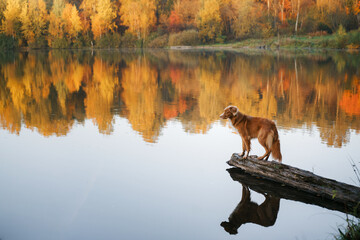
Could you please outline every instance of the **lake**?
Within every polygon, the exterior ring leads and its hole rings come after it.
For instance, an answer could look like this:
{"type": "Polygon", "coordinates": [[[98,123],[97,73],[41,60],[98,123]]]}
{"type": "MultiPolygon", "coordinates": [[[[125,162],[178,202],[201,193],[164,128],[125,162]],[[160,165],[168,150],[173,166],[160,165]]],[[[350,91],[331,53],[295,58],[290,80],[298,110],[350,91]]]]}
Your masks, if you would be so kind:
{"type": "MultiPolygon", "coordinates": [[[[32,239],[36,240],[63,239],[197,239],[333,239],[340,227],[346,224],[346,214],[317,206],[258,193],[233,180],[228,171],[230,167],[226,163],[234,152],[242,152],[241,139],[228,122],[218,119],[224,108],[230,104],[238,106],[240,111],[248,115],[265,117],[275,121],[279,131],[283,163],[309,171],[318,175],[356,186],[360,185],[352,166],[352,161],[360,168],[360,54],[337,51],[325,52],[285,52],[210,50],[143,50],[59,51],[52,50],[0,54],[0,240],[32,239]],[[238,210],[246,194],[251,200],[251,209],[266,212],[266,216],[258,217],[255,212],[247,211],[246,216],[236,216],[244,221],[232,235],[222,227],[238,210]]],[[[251,154],[262,155],[265,151],[254,138],[251,154]]]]}

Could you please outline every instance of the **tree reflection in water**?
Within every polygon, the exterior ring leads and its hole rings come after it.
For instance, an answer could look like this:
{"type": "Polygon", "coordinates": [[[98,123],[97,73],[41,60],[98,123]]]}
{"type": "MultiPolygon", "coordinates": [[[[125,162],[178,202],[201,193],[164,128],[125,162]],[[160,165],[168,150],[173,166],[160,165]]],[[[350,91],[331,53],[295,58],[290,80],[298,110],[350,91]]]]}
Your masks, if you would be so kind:
{"type": "Polygon", "coordinates": [[[83,123],[87,119],[91,119],[102,134],[112,134],[115,116],[126,117],[134,130],[148,142],[155,143],[167,121],[174,119],[181,122],[185,131],[193,133],[206,133],[217,120],[225,105],[233,104],[239,106],[240,110],[250,115],[274,119],[279,127],[283,129],[301,128],[310,130],[314,127],[318,128],[323,142],[330,146],[340,147],[349,141],[349,131],[354,130],[360,132],[360,79],[358,67],[360,63],[360,55],[337,52],[331,54],[250,53],[215,51],[160,51],[131,52],[87,51],[61,51],[18,53],[0,55],[0,123],[3,128],[18,135],[22,127],[33,129],[45,136],[65,135],[71,130],[74,123],[83,123]]]}

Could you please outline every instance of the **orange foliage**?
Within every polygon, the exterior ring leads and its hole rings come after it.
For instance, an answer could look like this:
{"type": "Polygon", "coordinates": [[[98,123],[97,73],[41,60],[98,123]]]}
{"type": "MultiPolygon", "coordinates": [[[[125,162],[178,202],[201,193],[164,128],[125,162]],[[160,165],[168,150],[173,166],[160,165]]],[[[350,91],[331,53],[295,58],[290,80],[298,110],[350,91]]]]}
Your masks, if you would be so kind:
{"type": "Polygon", "coordinates": [[[166,119],[171,119],[176,117],[183,113],[187,110],[188,106],[186,100],[181,97],[180,97],[178,101],[176,101],[176,100],[171,103],[165,103],[163,107],[163,112],[165,120],[166,119]]]}
{"type": "Polygon", "coordinates": [[[182,70],[178,68],[176,68],[170,67],[170,77],[172,82],[174,83],[178,82],[181,78],[181,74],[182,70]]]}
{"type": "Polygon", "coordinates": [[[349,115],[355,115],[360,116],[360,84],[357,84],[356,91],[357,92],[354,92],[350,90],[345,90],[339,104],[342,109],[349,115]]]}
{"type": "Polygon", "coordinates": [[[165,119],[170,119],[175,117],[178,116],[178,112],[177,105],[173,104],[164,104],[163,110],[165,119]]]}
{"type": "Polygon", "coordinates": [[[168,20],[169,22],[169,27],[168,27],[170,32],[176,32],[180,31],[183,27],[183,23],[181,17],[180,19],[180,15],[177,12],[173,10],[170,15],[168,20]]]}
{"type": "Polygon", "coordinates": [[[359,0],[356,5],[354,9],[354,14],[356,15],[360,14],[360,0],[359,0]]]}

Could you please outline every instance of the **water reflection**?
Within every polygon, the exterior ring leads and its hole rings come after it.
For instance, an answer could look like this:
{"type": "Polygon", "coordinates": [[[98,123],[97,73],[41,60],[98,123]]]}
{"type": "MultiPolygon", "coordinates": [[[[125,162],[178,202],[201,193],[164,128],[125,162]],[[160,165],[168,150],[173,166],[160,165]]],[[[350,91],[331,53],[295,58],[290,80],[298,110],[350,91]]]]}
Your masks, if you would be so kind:
{"type": "Polygon", "coordinates": [[[247,223],[253,223],[262,226],[267,227],[272,226],[275,224],[280,205],[280,198],[273,196],[269,194],[262,193],[265,198],[264,202],[259,205],[256,203],[251,201],[251,197],[249,187],[243,184],[242,187],[242,198],[240,202],[234,210],[229,217],[228,221],[221,222],[221,226],[230,234],[237,234],[240,226],[247,223]]]}
{"type": "Polygon", "coordinates": [[[247,223],[252,223],[266,227],[272,226],[275,224],[279,210],[280,204],[280,199],[285,199],[304,203],[318,206],[332,210],[338,211],[355,216],[360,216],[360,211],[356,205],[335,201],[321,197],[321,195],[316,195],[290,187],[252,175],[238,168],[231,168],[227,170],[233,180],[242,184],[242,198],[240,202],[229,216],[228,221],[224,221],[220,224],[228,234],[238,234],[238,228],[247,223]],[[259,205],[256,203],[251,201],[250,189],[264,196],[265,200],[259,205]]]}
{"type": "Polygon", "coordinates": [[[279,54],[192,51],[187,52],[169,51],[151,51],[136,53],[131,52],[49,51],[0,55],[0,121],[3,128],[13,133],[19,134],[22,127],[33,129],[45,136],[56,135],[66,135],[75,123],[83,124],[85,119],[92,119],[102,134],[111,134],[115,116],[126,118],[134,129],[148,142],[156,142],[159,135],[168,120],[175,119],[181,122],[185,131],[193,133],[203,133],[210,129],[225,106],[232,104],[237,105],[241,111],[248,114],[275,119],[280,128],[311,128],[315,126],[319,129],[321,140],[330,146],[340,147],[349,141],[349,131],[354,129],[358,133],[360,129],[360,75],[359,71],[360,55],[337,52],[330,54],[295,55],[279,54]]]}

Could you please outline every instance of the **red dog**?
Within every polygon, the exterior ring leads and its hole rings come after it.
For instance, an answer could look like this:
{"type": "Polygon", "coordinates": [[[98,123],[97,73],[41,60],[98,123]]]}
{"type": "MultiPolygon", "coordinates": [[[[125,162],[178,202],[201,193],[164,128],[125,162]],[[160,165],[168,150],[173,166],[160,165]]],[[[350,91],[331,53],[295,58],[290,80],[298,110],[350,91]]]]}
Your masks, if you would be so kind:
{"type": "Polygon", "coordinates": [[[229,106],[224,109],[224,113],[220,115],[220,118],[225,119],[230,119],[233,125],[238,131],[242,139],[243,151],[241,155],[246,159],[248,157],[251,147],[250,140],[254,138],[258,138],[259,143],[265,148],[265,154],[257,159],[263,160],[261,159],[268,160],[270,154],[281,163],[282,157],[280,150],[280,144],[278,132],[274,122],[268,119],[257,117],[248,116],[239,112],[237,106],[229,106]]]}

